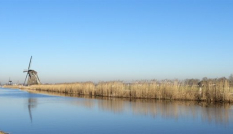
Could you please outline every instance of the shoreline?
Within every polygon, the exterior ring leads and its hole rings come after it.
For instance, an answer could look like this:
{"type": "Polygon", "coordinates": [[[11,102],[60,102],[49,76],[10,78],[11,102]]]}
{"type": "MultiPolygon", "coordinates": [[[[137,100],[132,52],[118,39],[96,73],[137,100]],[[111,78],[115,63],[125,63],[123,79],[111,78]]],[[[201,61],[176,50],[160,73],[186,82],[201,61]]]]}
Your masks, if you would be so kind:
{"type": "Polygon", "coordinates": [[[186,85],[179,84],[176,80],[172,83],[164,82],[166,83],[147,82],[135,83],[129,84],[117,81],[115,82],[103,82],[96,84],[89,82],[76,83],[64,84],[42,85],[20,86],[2,86],[8,88],[20,89],[32,91],[42,91],[56,93],[61,93],[68,94],[73,96],[77,96],[84,95],[92,97],[101,97],[118,98],[141,99],[146,99],[167,100],[190,101],[216,102],[225,103],[233,103],[233,88],[229,86],[226,81],[222,81],[212,86],[208,83],[204,86],[200,87],[195,85],[190,86],[186,85]]]}
{"type": "Polygon", "coordinates": [[[0,134],[8,134],[8,133],[1,131],[0,130],[0,134]]]}

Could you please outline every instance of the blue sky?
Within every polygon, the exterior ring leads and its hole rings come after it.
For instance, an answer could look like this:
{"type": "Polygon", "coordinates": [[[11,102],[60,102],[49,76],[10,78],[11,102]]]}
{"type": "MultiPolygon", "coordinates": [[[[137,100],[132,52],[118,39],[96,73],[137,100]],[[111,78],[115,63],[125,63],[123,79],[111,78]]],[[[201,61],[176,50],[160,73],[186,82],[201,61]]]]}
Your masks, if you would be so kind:
{"type": "Polygon", "coordinates": [[[233,72],[233,57],[232,53],[233,49],[233,1],[229,0],[120,0],[0,0],[0,82],[4,83],[8,81],[9,77],[15,82],[23,82],[25,77],[23,70],[27,68],[31,54],[33,57],[31,68],[37,71],[42,82],[52,82],[101,81],[120,80],[127,81],[147,79],[169,79],[202,78],[206,76],[210,78],[227,77],[233,72]]]}

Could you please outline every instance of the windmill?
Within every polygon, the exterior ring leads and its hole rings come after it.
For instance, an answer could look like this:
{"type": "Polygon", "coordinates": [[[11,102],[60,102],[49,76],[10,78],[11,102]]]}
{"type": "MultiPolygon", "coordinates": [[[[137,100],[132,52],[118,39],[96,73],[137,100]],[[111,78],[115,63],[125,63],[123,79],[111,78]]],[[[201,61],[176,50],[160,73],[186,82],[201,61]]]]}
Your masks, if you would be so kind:
{"type": "Polygon", "coordinates": [[[28,68],[29,69],[22,72],[27,72],[26,77],[24,83],[24,85],[35,85],[41,84],[38,76],[36,71],[31,69],[30,69],[32,58],[32,56],[31,56],[28,68]],[[27,84],[26,84],[27,76],[28,78],[27,84]]]}
{"type": "Polygon", "coordinates": [[[12,85],[12,81],[9,77],[8,85],[12,85]]]}

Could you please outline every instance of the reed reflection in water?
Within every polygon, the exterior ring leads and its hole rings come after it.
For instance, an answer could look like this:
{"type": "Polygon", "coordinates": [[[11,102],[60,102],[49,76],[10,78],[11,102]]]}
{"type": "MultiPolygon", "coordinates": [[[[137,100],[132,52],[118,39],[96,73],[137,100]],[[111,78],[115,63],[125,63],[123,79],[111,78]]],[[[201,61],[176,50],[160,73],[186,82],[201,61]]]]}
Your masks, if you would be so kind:
{"type": "MultiPolygon", "coordinates": [[[[89,99],[78,100],[74,99],[71,103],[78,106],[83,106],[90,109],[97,107],[104,111],[108,111],[118,114],[116,113],[130,112],[136,115],[153,117],[154,118],[160,117],[168,119],[174,119],[179,120],[179,118],[188,118],[192,117],[194,120],[198,118],[205,122],[220,124],[226,125],[233,122],[233,108],[231,104],[227,103],[211,103],[191,101],[168,101],[160,100],[142,99],[138,99],[118,98],[98,97],[80,96],[67,94],[46,92],[42,91],[29,91],[35,93],[40,93],[54,95],[73,97],[78,97],[87,98],[89,99]]],[[[29,100],[31,105],[29,106],[36,107],[36,100],[29,100]]]]}

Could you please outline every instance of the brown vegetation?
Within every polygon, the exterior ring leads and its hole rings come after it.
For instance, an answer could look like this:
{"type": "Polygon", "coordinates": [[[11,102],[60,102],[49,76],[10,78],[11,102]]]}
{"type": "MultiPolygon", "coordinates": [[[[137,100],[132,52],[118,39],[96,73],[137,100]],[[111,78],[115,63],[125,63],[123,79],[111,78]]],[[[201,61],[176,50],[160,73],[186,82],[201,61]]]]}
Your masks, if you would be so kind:
{"type": "Polygon", "coordinates": [[[0,134],[9,134],[2,131],[0,131],[0,134]]]}
{"type": "Polygon", "coordinates": [[[213,79],[209,79],[205,78],[201,81],[194,79],[188,79],[182,82],[177,80],[165,80],[159,81],[155,80],[149,81],[140,81],[132,83],[124,83],[120,81],[102,82],[95,84],[92,82],[75,83],[65,84],[38,85],[31,85],[29,89],[33,89],[43,91],[63,93],[81,95],[108,97],[132,98],[144,98],[148,99],[171,100],[193,100],[198,101],[221,102],[232,102],[233,98],[232,94],[233,88],[229,83],[229,80],[225,78],[213,79]]]}
{"type": "Polygon", "coordinates": [[[54,92],[50,92],[34,90],[25,90],[34,93],[38,93],[63,96],[74,97],[79,96],[77,97],[88,98],[86,99],[72,99],[72,102],[69,104],[85,107],[91,109],[95,108],[96,106],[100,109],[104,111],[108,111],[116,113],[121,113],[125,111],[129,111],[136,115],[150,116],[155,118],[159,116],[166,118],[178,119],[178,118],[187,116],[195,118],[200,115],[202,121],[207,121],[212,123],[214,122],[223,124],[227,124],[233,122],[233,113],[231,112],[231,108],[232,104],[228,103],[210,103],[202,101],[172,101],[168,100],[146,99],[141,99],[123,98],[103,97],[89,96],[73,94],[60,93],[54,92]]]}
{"type": "Polygon", "coordinates": [[[157,81],[159,80],[143,81],[138,81],[131,83],[125,83],[121,81],[99,82],[97,85],[92,82],[81,82],[75,83],[57,84],[37,85],[33,85],[28,87],[24,86],[4,86],[8,88],[33,89],[41,91],[55,92],[60,93],[64,93],[76,95],[85,95],[92,96],[109,97],[132,98],[144,98],[148,99],[169,100],[193,100],[197,101],[220,102],[233,102],[233,74],[228,79],[224,78],[212,79],[205,78],[201,81],[197,79],[187,79],[183,81],[175,80],[165,80],[157,81]]]}

